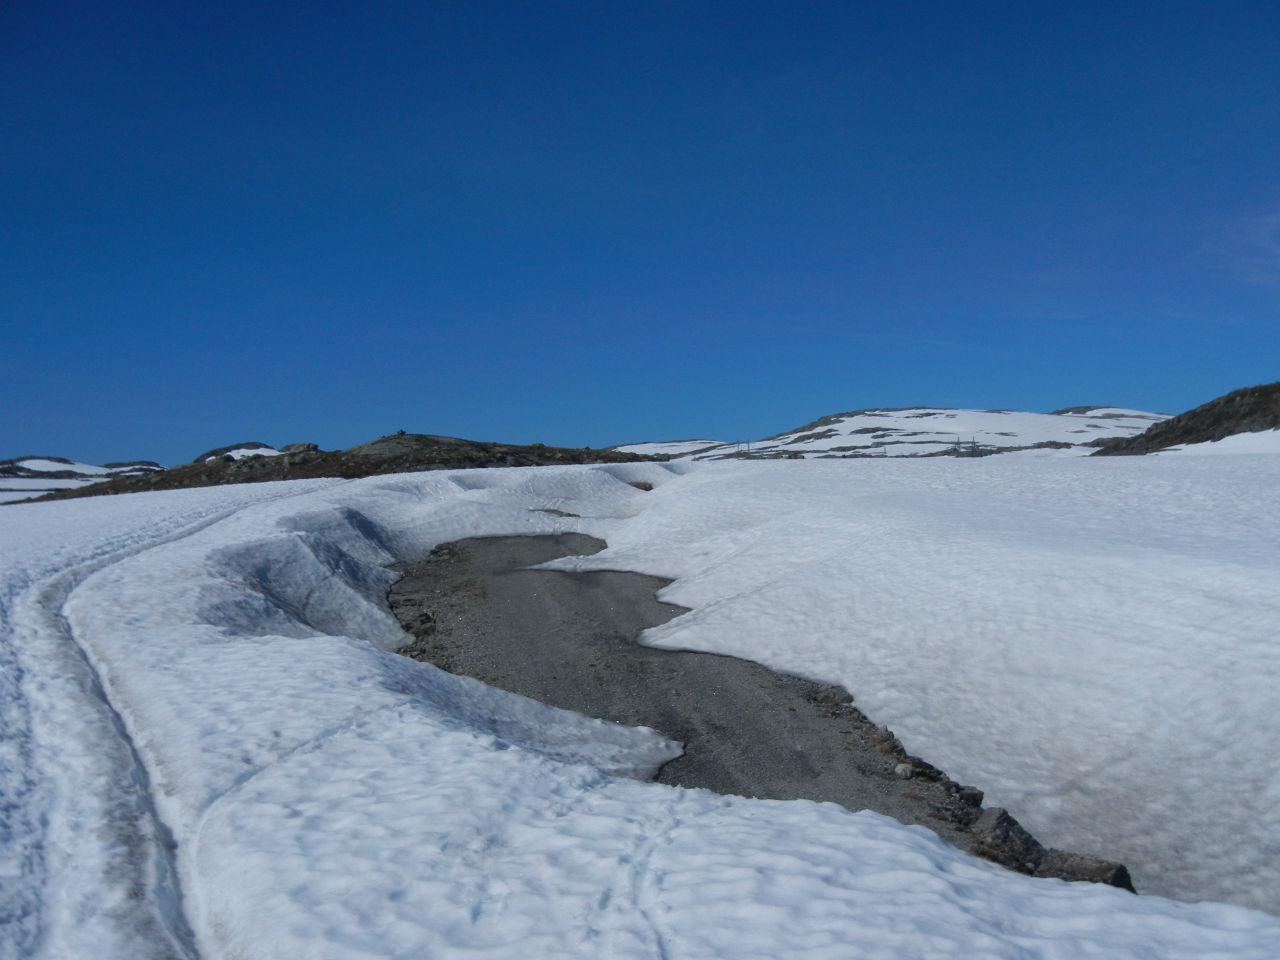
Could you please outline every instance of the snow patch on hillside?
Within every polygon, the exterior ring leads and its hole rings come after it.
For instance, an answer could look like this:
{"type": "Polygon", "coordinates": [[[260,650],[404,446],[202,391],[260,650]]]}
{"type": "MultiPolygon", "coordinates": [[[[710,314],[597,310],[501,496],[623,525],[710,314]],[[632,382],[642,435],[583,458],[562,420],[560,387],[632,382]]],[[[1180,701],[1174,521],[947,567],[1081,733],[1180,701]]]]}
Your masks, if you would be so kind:
{"type": "Polygon", "coordinates": [[[52,491],[81,487],[118,476],[161,470],[157,464],[140,462],[120,465],[100,466],[54,457],[28,457],[0,461],[0,503],[15,502],[33,498],[52,491]]]}
{"type": "Polygon", "coordinates": [[[680,456],[726,446],[723,442],[710,440],[687,440],[685,441],[653,442],[645,442],[620,445],[608,448],[622,452],[635,453],[645,455],[661,455],[680,456]]]}
{"type": "Polygon", "coordinates": [[[227,457],[236,460],[253,457],[272,456],[282,455],[282,451],[269,447],[238,447],[226,450],[218,454],[203,457],[203,463],[227,457]]]}
{"type": "Polygon", "coordinates": [[[867,410],[825,417],[805,427],[751,443],[726,443],[698,448],[681,444],[646,443],[619,448],[638,453],[664,453],[699,460],[749,457],[756,458],[866,457],[870,456],[915,457],[953,454],[968,456],[1031,448],[1052,455],[1083,455],[1092,452],[1100,440],[1137,435],[1166,416],[1111,407],[1079,408],[1048,414],[1011,411],[920,408],[867,410]]]}

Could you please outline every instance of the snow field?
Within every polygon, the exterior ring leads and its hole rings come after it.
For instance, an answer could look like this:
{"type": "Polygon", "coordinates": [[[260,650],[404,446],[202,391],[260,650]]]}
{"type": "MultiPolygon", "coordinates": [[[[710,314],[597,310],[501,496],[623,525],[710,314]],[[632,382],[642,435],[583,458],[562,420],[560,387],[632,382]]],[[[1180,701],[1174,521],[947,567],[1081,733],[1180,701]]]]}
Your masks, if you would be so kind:
{"type": "Polygon", "coordinates": [[[1249,454],[1269,454],[1280,453],[1280,429],[1235,434],[1217,441],[1177,446],[1154,452],[1157,455],[1186,454],[1196,455],[1249,454]]]}
{"type": "Polygon", "coordinates": [[[645,634],[653,645],[729,653],[849,687],[864,712],[893,728],[909,749],[986,792],[988,803],[1007,807],[1045,843],[1125,861],[1140,890],[1188,899],[1223,899],[1274,911],[1279,907],[1280,761],[1263,746],[1280,736],[1280,721],[1272,707],[1280,652],[1274,641],[1280,621],[1280,514],[1273,505],[1280,482],[1280,458],[1232,458],[1231,465],[1189,457],[1173,461],[1136,458],[911,462],[707,465],[660,492],[644,519],[610,538],[610,549],[577,565],[636,569],[677,578],[661,597],[693,611],[645,634]]]}
{"type": "Polygon", "coordinates": [[[35,498],[49,491],[84,487],[95,480],[25,478],[0,477],[0,502],[14,502],[35,498]]]}
{"type": "MultiPolygon", "coordinates": [[[[1182,615],[1213,634],[1196,652],[1247,675],[1269,666],[1251,631],[1274,633],[1277,618],[1244,566],[1276,567],[1253,485],[1277,479],[1274,466],[1233,458],[1230,470],[1172,461],[1022,461],[993,472],[989,460],[928,463],[843,462],[533,468],[218,488],[11,508],[0,514],[8,644],[31,669],[5,691],[33,722],[27,768],[43,777],[61,752],[66,774],[17,804],[73,839],[64,862],[28,857],[19,868],[31,934],[0,932],[0,956],[81,956],[97,928],[96,957],[190,954],[154,882],[155,923],[93,906],[118,891],[120,865],[98,864],[95,813],[65,809],[67,797],[116,790],[107,770],[75,783],[81,749],[110,739],[88,700],[76,696],[42,612],[65,617],[63,638],[82,648],[146,769],[148,794],[174,839],[183,908],[201,957],[565,956],[670,957],[1273,957],[1280,920],[1222,904],[1191,905],[1104,888],[1020,877],[957,852],[926,832],[830,805],[724,797],[614,777],[648,772],[672,753],[661,736],[570,715],[386,653],[404,640],[382,603],[391,561],[463,536],[579,530],[608,540],[607,552],[558,563],[682,576],[663,597],[698,608],[650,634],[656,642],[734,652],[850,686],[864,709],[957,777],[940,750],[964,759],[974,721],[944,722],[959,688],[986,678],[957,702],[1003,741],[965,762],[999,775],[998,788],[1032,803],[1053,791],[1021,777],[1062,776],[1047,736],[1072,729],[1037,691],[1050,663],[1067,698],[1091,689],[1102,657],[1107,671],[1155,662],[1155,673],[1113,678],[1113,688],[1143,705],[1114,732],[1095,722],[1091,735],[1108,745],[1129,738],[1127,758],[1169,745],[1159,697],[1181,664],[1189,629],[1155,642],[1182,615]],[[1211,589],[1185,597],[1180,614],[1112,630],[1131,593],[1169,576],[1177,595],[1198,562],[1211,589]],[[1082,655],[1057,649],[1087,626],[1105,635],[1082,655]],[[55,893],[78,888],[79,917],[55,910],[55,893]],[[40,696],[38,672],[64,683],[58,697],[40,696]],[[154,946],[166,921],[174,943],[154,946]],[[1081,573],[1082,559],[1113,565],[1081,573]],[[1143,644],[1140,657],[1109,649],[1143,644]]],[[[1255,763],[1240,791],[1273,784],[1250,687],[1221,733],[1250,738],[1255,763]]],[[[1204,710],[1223,699],[1213,672],[1181,681],[1204,710]]],[[[1233,825],[1264,847],[1278,834],[1266,819],[1233,825]]],[[[1104,777],[1084,775],[1077,788],[1084,799],[1104,777]]],[[[1203,758],[1182,777],[1211,779],[1203,758]]]]}

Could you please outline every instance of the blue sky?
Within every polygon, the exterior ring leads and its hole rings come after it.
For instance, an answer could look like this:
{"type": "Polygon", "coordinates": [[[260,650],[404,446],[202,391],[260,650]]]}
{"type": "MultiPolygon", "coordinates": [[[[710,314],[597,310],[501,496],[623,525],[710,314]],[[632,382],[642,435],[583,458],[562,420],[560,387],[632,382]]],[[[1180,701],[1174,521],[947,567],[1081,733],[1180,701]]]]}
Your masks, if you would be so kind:
{"type": "Polygon", "coordinates": [[[1280,379],[1280,4],[1268,1],[1205,3],[650,3],[370,2],[81,3],[13,1],[0,6],[0,457],[42,452],[93,461],[140,458],[180,463],[213,446],[245,440],[343,447],[400,429],[508,441],[594,446],[647,439],[761,437],[849,408],[916,405],[1042,409],[1095,402],[1176,413],[1234,388],[1280,379]]]}

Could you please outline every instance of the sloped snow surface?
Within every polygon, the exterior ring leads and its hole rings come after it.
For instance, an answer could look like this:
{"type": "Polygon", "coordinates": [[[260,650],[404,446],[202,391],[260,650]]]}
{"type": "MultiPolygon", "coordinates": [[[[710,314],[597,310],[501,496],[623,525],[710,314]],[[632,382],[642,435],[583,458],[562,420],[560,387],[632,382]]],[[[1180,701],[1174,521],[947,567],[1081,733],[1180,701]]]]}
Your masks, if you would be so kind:
{"type": "Polygon", "coordinates": [[[606,539],[609,550],[558,566],[636,570],[678,578],[662,596],[693,611],[649,633],[652,643],[729,652],[849,686],[868,715],[891,725],[911,750],[983,788],[1048,843],[1126,860],[1140,890],[1277,909],[1277,733],[1267,681],[1275,672],[1280,525],[1272,506],[1280,457],[880,461],[599,466],[476,471],[249,485],[9,507],[0,512],[0,706],[7,735],[1,756],[0,957],[532,957],[1275,957],[1280,920],[1236,905],[1191,903],[1011,874],[880,816],[817,803],[749,800],[642,782],[676,748],[654,731],[601,724],[388,653],[406,639],[384,606],[388,563],[462,536],[577,531],[606,539]]]}
{"type": "Polygon", "coordinates": [[[1224,438],[1222,440],[1175,446],[1156,451],[1151,455],[1188,454],[1206,455],[1271,454],[1280,453],[1280,430],[1268,430],[1264,431],[1238,433],[1224,438]]]}

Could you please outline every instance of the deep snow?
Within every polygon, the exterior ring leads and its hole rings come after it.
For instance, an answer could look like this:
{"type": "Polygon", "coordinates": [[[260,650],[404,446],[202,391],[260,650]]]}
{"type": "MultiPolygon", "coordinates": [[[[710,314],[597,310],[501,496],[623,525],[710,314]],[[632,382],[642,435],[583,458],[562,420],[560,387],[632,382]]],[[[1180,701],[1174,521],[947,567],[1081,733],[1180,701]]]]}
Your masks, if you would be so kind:
{"type": "Polygon", "coordinates": [[[1269,681],[1277,667],[1280,457],[818,461],[508,469],[248,485],[8,507],[0,511],[0,699],[4,712],[0,957],[554,956],[687,957],[1274,957],[1280,921],[1260,912],[1022,877],[956,852],[925,832],[829,805],[723,797],[613,776],[650,770],[672,749],[660,736],[569,715],[387,653],[405,639],[383,604],[388,562],[463,536],[573,530],[606,539],[608,551],[558,566],[627,569],[678,578],[662,597],[693,612],[647,634],[652,643],[728,652],[850,687],[863,711],[894,728],[907,747],[1006,806],[1047,843],[1125,860],[1140,890],[1277,909],[1280,776],[1269,681]]]}

